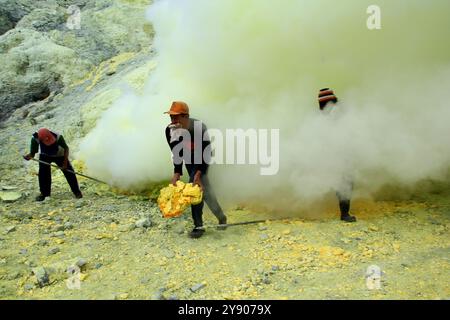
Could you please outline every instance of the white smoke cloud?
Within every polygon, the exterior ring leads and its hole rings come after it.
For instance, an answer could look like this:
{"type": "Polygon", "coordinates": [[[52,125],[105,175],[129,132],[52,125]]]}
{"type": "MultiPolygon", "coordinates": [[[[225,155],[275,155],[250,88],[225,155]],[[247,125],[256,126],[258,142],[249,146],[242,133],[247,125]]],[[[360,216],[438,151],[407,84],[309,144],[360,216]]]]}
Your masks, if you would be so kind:
{"type": "Polygon", "coordinates": [[[450,106],[445,96],[450,86],[450,45],[448,41],[450,2],[443,0],[424,1],[420,0],[391,0],[387,1],[347,0],[338,2],[327,0],[245,0],[188,1],[178,0],[160,0],[151,6],[146,14],[155,27],[154,47],[158,53],[158,66],[148,81],[144,95],[128,93],[107,111],[94,129],[81,144],[81,154],[93,174],[122,187],[137,187],[172,176],[170,151],[165,142],[164,129],[170,120],[163,113],[174,100],[184,100],[191,106],[191,116],[203,120],[210,128],[280,128],[280,173],[272,177],[260,177],[258,166],[216,166],[211,172],[219,193],[234,201],[243,201],[256,197],[265,197],[275,206],[318,197],[341,186],[343,176],[351,176],[359,193],[370,194],[386,183],[413,184],[426,177],[441,179],[450,162],[449,135],[450,106]],[[328,116],[319,112],[317,101],[318,89],[332,87],[340,100],[337,110],[328,116]],[[371,31],[366,28],[367,6],[377,4],[382,11],[382,30],[371,31]],[[284,196],[268,197],[275,192],[286,192],[284,196]]]}

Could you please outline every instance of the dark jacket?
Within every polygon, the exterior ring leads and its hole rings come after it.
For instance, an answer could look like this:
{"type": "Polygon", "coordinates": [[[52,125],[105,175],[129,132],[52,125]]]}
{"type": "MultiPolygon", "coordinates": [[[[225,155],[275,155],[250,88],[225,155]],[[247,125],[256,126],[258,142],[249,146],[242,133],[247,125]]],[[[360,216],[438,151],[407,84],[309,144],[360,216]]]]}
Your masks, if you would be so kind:
{"type": "Polygon", "coordinates": [[[56,138],[56,142],[52,145],[48,146],[41,142],[38,138],[38,134],[36,131],[32,136],[30,146],[30,154],[34,155],[40,150],[41,154],[52,157],[64,157],[64,151],[68,149],[68,147],[62,135],[60,135],[51,131],[51,134],[56,138]]]}
{"type": "Polygon", "coordinates": [[[182,167],[183,161],[188,166],[193,166],[194,173],[199,170],[203,173],[201,174],[206,174],[211,157],[211,149],[210,145],[211,143],[207,131],[207,127],[200,121],[196,119],[190,118],[190,124],[189,129],[173,129],[170,125],[166,127],[165,132],[167,142],[169,145],[172,152],[174,167],[174,173],[178,173],[182,175],[182,167]],[[198,130],[201,126],[201,137],[194,129],[198,130]],[[190,150],[190,154],[184,154],[183,150],[190,150]],[[186,137],[188,133],[190,137],[186,137]],[[186,141],[182,141],[186,139],[190,138],[186,141]],[[197,137],[194,135],[197,133],[197,137]]]}

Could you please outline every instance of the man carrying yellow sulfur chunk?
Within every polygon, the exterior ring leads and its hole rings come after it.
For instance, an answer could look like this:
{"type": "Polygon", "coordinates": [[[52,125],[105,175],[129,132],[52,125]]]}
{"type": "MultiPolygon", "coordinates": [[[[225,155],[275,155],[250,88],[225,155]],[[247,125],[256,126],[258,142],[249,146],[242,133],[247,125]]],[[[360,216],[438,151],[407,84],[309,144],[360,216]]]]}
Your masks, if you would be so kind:
{"type": "MultiPolygon", "coordinates": [[[[169,114],[171,118],[171,124],[167,126],[165,132],[166,138],[172,152],[174,167],[174,173],[171,184],[176,185],[182,174],[183,161],[190,178],[189,182],[199,186],[203,192],[203,199],[216,217],[221,225],[226,224],[227,219],[220,206],[212,189],[207,176],[208,167],[208,163],[211,158],[211,154],[210,141],[206,131],[206,127],[201,121],[191,118],[189,114],[189,108],[186,103],[177,101],[172,103],[170,110],[165,114],[169,114]]],[[[205,231],[200,227],[204,226],[202,217],[204,201],[202,200],[199,204],[191,205],[194,228],[190,234],[191,238],[198,238],[202,236],[205,231]]]]}

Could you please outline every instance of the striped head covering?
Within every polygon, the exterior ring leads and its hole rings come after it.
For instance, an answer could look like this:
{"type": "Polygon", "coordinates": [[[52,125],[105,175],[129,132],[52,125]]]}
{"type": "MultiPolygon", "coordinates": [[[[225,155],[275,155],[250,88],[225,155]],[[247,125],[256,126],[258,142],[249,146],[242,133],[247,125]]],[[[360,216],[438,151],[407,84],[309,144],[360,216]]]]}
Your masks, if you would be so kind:
{"type": "Polygon", "coordinates": [[[320,108],[323,109],[326,105],[328,102],[332,101],[336,103],[338,100],[334,93],[334,91],[328,88],[323,88],[325,89],[321,89],[318,96],[318,100],[320,105],[320,108]]]}

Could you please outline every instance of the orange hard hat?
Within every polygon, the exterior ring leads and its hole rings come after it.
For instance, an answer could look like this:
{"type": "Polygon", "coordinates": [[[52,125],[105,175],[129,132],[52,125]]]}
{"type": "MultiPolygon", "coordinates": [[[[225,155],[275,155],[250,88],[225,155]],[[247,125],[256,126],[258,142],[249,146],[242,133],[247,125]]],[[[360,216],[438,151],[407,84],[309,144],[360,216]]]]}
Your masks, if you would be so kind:
{"type": "Polygon", "coordinates": [[[189,114],[189,109],[188,105],[184,102],[178,101],[174,101],[176,102],[173,102],[169,111],[165,112],[165,114],[174,115],[189,114]]]}

